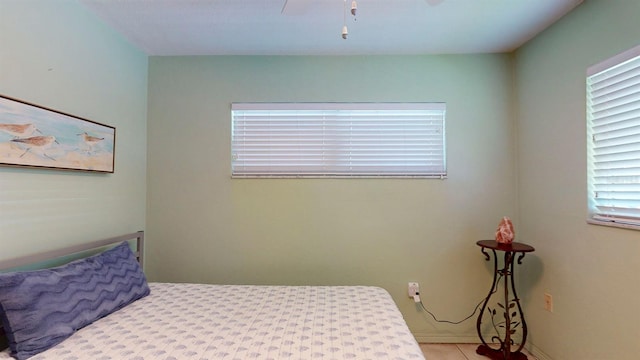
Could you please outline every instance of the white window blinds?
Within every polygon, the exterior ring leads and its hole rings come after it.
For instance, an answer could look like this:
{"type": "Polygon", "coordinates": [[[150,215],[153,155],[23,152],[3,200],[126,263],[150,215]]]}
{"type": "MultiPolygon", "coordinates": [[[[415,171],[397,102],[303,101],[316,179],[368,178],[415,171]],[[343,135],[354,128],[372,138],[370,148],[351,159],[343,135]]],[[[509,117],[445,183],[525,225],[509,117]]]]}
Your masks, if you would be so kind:
{"type": "Polygon", "coordinates": [[[445,150],[445,103],[233,103],[232,108],[232,176],[237,177],[379,177],[437,177],[442,178],[446,176],[445,150]]]}
{"type": "Polygon", "coordinates": [[[587,75],[588,183],[590,218],[596,221],[635,225],[640,225],[640,56],[640,46],[590,68],[587,75]]]}

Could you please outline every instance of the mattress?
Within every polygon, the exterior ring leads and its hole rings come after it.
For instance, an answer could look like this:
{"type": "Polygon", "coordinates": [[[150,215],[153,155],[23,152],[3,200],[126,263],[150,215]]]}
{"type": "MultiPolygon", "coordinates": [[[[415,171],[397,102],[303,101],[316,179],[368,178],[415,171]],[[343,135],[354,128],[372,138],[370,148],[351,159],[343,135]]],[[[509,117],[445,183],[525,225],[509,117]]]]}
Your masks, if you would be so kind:
{"type": "MultiPolygon", "coordinates": [[[[60,344],[31,358],[35,360],[72,359],[162,360],[213,359],[245,360],[250,359],[390,359],[399,360],[424,359],[420,349],[389,294],[383,288],[363,286],[263,286],[150,283],[151,294],[85,327],[60,344]]],[[[11,359],[7,350],[0,353],[0,359],[11,359]]]]}

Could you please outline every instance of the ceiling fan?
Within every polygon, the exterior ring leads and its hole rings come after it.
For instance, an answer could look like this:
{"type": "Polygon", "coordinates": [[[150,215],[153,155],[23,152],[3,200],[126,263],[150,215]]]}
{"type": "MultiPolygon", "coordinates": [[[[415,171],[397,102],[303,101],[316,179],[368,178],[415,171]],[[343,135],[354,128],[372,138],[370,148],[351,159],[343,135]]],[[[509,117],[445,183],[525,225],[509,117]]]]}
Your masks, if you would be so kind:
{"type": "MultiPolygon", "coordinates": [[[[317,0],[314,4],[314,0],[285,0],[280,14],[295,15],[300,15],[306,13],[312,5],[316,5],[317,5],[317,0]]],[[[344,4],[344,9],[343,13],[344,17],[344,22],[341,34],[342,38],[346,40],[348,36],[347,20],[348,12],[350,12],[352,16],[356,16],[358,5],[356,0],[343,0],[344,4]]],[[[429,6],[436,6],[445,1],[443,0],[424,0],[429,6]]]]}

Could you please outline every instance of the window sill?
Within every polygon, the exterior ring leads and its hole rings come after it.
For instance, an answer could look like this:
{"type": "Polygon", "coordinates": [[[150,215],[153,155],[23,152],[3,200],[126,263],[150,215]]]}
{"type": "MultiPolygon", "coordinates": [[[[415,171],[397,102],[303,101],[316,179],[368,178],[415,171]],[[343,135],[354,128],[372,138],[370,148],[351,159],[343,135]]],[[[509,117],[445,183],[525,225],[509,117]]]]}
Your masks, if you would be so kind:
{"type": "Polygon", "coordinates": [[[640,225],[620,222],[611,221],[607,221],[591,219],[587,219],[587,223],[589,224],[603,226],[613,227],[634,230],[639,230],[640,232],[640,225]]]}

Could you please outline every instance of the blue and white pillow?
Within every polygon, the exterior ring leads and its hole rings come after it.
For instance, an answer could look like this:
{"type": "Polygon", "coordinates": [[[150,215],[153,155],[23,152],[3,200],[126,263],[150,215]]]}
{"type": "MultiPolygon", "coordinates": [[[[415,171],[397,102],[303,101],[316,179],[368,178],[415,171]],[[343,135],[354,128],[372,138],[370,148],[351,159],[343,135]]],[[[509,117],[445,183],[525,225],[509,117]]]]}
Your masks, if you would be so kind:
{"type": "Polygon", "coordinates": [[[94,256],[75,261],[59,267],[41,270],[0,274],[0,317],[7,336],[12,356],[19,360],[26,359],[59,343],[70,336],[79,329],[149,294],[150,290],[143,272],[127,243],[125,242],[117,246],[94,256]]]}

